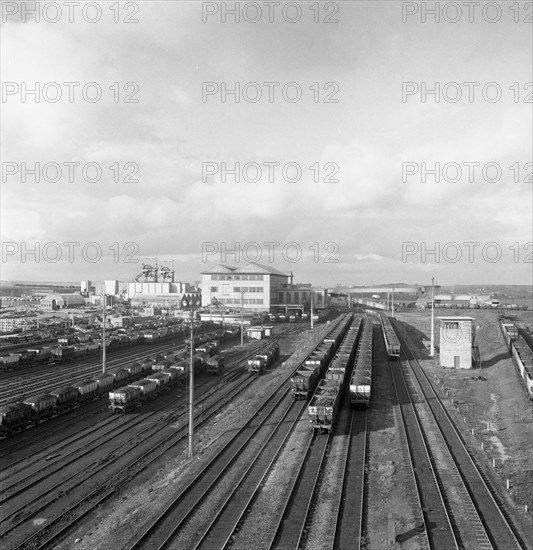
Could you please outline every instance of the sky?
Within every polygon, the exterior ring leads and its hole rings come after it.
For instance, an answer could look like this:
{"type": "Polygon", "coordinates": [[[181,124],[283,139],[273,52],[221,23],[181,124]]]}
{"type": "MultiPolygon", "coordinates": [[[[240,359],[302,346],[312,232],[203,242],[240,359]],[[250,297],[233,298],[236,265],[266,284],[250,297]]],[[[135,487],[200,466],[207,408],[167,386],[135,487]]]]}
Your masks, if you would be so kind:
{"type": "Polygon", "coordinates": [[[435,2],[362,1],[344,2],[245,2],[153,1],[145,2],[83,2],[70,8],[63,2],[2,2],[1,36],[2,280],[133,280],[144,259],[174,260],[177,281],[198,281],[201,271],[217,263],[236,265],[254,261],[293,273],[296,281],[331,286],[337,283],[359,285],[392,282],[455,284],[529,284],[533,283],[532,108],[533,38],[531,4],[494,2],[491,10],[469,12],[463,4],[441,2],[440,21],[422,9],[435,7],[435,2]],[[239,22],[231,12],[237,3],[239,22]]]}

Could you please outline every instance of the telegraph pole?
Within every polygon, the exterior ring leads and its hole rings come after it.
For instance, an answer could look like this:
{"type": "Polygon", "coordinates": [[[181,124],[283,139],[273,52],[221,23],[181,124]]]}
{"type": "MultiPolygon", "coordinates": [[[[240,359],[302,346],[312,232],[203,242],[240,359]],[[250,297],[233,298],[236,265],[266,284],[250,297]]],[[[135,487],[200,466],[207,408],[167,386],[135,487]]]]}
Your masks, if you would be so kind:
{"type": "Polygon", "coordinates": [[[106,295],[105,292],[102,296],[103,310],[103,319],[102,340],[102,371],[105,375],[106,369],[106,295]]]}
{"type": "Polygon", "coordinates": [[[434,344],[434,336],[435,338],[434,329],[434,278],[432,278],[432,290],[431,311],[431,323],[430,336],[431,340],[430,349],[430,356],[433,357],[435,353],[434,344]]]}
{"type": "Polygon", "coordinates": [[[240,291],[241,295],[241,345],[240,343],[241,347],[242,347],[244,343],[243,324],[243,301],[244,291],[242,290],[240,291]]]}
{"type": "Polygon", "coordinates": [[[194,421],[193,417],[194,395],[194,334],[193,325],[194,313],[191,309],[190,340],[190,377],[189,400],[189,458],[194,457],[194,421]]]}
{"type": "Polygon", "coordinates": [[[314,297],[314,292],[312,287],[311,289],[311,309],[310,313],[311,319],[311,330],[315,329],[314,328],[314,313],[313,309],[314,297]]]}

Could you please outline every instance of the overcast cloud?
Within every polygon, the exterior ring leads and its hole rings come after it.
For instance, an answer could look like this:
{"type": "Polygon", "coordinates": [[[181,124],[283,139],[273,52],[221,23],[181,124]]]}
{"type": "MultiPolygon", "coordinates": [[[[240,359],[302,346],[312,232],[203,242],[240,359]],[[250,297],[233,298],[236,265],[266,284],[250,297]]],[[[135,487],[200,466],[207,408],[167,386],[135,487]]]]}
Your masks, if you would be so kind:
{"type": "MultiPolygon", "coordinates": [[[[212,254],[202,263],[202,244],[279,242],[272,266],[294,272],[297,282],[360,284],[398,281],[428,283],[434,275],[441,284],[532,283],[532,164],[532,100],[532,23],[516,23],[505,2],[501,19],[491,24],[478,14],[471,24],[466,15],[457,23],[422,23],[420,14],[402,22],[402,2],[338,2],[337,24],[314,23],[310,3],[302,3],[302,20],[291,24],[278,15],[270,24],[265,13],[259,23],[222,23],[220,13],[202,22],[202,2],[185,2],[138,2],[137,24],[114,23],[109,3],[102,2],[102,19],[93,25],[79,16],[70,24],[66,15],[57,23],[21,21],[20,13],[7,17],[1,28],[2,81],[19,83],[80,82],[75,101],[36,102],[31,95],[24,101],[20,93],[2,97],[2,163],[94,162],[105,168],[101,181],[92,183],[83,180],[36,183],[31,175],[22,183],[20,174],[5,175],[2,184],[2,241],[7,242],[98,242],[107,256],[92,264],[78,255],[75,262],[22,261],[18,252],[2,261],[2,279],[53,280],[133,278],[139,266],[112,260],[109,245],[137,242],[136,258],[174,259],[178,280],[195,281],[203,268],[222,260],[234,265],[235,257],[212,254]],[[302,86],[302,99],[294,104],[283,100],[278,86],[273,104],[264,97],[256,103],[213,95],[202,101],[202,83],[294,82],[302,86]],[[403,82],[449,83],[479,82],[473,101],[422,101],[419,93],[402,102],[403,82]],[[402,162],[419,163],[480,163],[471,182],[466,166],[459,182],[420,178],[420,173],[402,179],[402,162]],[[202,162],[227,164],[257,162],[264,168],[257,182],[220,178],[220,172],[202,181],[202,162]],[[403,242],[421,248],[424,241],[429,249],[448,243],[478,242],[469,263],[469,249],[462,246],[463,259],[455,263],[454,245],[446,247],[447,258],[415,253],[402,257],[403,242]],[[285,181],[278,167],[271,182],[264,162],[297,163],[304,169],[299,182],[285,181]],[[115,182],[108,166],[138,164],[137,183],[115,182]],[[94,103],[81,100],[80,88],[89,81],[101,84],[103,99],[94,103]],[[137,103],[113,103],[112,83],[136,85],[120,92],[122,100],[132,90],[137,103]],[[321,97],[334,90],[337,103],[314,102],[310,85],[335,83],[320,91],[321,97]],[[282,245],[296,242],[304,252],[298,263],[283,260],[282,245]],[[487,163],[495,163],[503,169],[499,182],[485,181],[480,168],[487,163]],[[497,102],[483,100],[482,85],[496,82],[503,94],[497,102]],[[326,181],[325,163],[338,166],[337,182],[326,181]],[[309,166],[319,162],[321,181],[315,182],[309,166]],[[494,260],[497,248],[485,248],[490,242],[499,245],[502,258],[494,260]]],[[[266,250],[260,263],[270,262],[266,250]]]]}

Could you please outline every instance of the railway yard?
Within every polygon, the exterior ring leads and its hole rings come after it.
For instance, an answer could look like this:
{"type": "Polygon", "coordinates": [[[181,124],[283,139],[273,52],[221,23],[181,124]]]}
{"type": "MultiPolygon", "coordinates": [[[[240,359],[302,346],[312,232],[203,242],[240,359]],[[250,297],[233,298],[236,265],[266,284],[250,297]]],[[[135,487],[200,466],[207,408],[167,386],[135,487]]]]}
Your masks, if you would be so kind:
{"type": "MultiPolygon", "coordinates": [[[[148,346],[115,352],[108,364],[111,373],[131,368],[121,386],[131,384],[139,390],[101,392],[42,423],[0,439],[1,470],[0,537],[2,548],[115,549],[305,548],[310,550],[355,548],[382,549],[524,549],[533,547],[531,454],[533,435],[532,402],[521,384],[501,331],[478,341],[483,368],[464,372],[439,368],[427,352],[427,330],[412,314],[398,314],[396,319],[340,308],[311,331],[306,323],[276,324],[273,339],[249,341],[241,348],[235,336],[222,338],[210,355],[204,343],[205,367],[195,374],[195,456],[189,458],[185,335],[148,346]],[[130,393],[135,396],[130,408],[122,406],[130,393]],[[135,375],[131,370],[133,364],[143,365],[135,375]]],[[[61,365],[43,365],[1,374],[0,405],[20,401],[99,376],[102,367],[97,358],[61,365]]]]}

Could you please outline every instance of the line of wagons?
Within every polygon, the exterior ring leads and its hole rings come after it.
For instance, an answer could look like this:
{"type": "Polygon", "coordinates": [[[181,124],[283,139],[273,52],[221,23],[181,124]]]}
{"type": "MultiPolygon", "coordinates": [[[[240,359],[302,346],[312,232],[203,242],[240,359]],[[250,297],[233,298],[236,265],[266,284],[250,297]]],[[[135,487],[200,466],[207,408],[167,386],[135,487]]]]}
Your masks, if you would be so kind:
{"type": "MultiPolygon", "coordinates": [[[[110,408],[114,414],[125,413],[140,406],[145,402],[154,398],[163,391],[184,380],[190,366],[190,356],[189,351],[185,349],[152,366],[153,373],[143,379],[117,389],[109,393],[110,408]]],[[[194,338],[195,352],[193,356],[193,368],[196,375],[204,371],[209,375],[218,375],[223,372],[225,365],[224,357],[219,353],[219,341],[210,339],[217,336],[224,336],[224,331],[194,338]]],[[[184,342],[191,346],[190,339],[184,342]]],[[[233,331],[230,336],[234,336],[238,333],[233,331]]]]}
{"type": "MultiPolygon", "coordinates": [[[[65,363],[100,354],[104,343],[100,338],[100,332],[88,334],[70,335],[58,338],[58,345],[51,345],[26,349],[16,353],[10,353],[0,357],[0,370],[11,370],[32,365],[46,364],[50,362],[65,363]]],[[[106,350],[111,351],[134,345],[159,343],[178,336],[185,333],[188,329],[181,326],[162,327],[154,330],[140,330],[127,333],[120,333],[118,329],[107,336],[105,344],[106,350]]],[[[217,339],[226,336],[234,336],[238,333],[239,329],[235,328],[215,331],[217,339]]],[[[201,338],[214,338],[213,334],[201,338]]]]}
{"type": "MultiPolygon", "coordinates": [[[[103,343],[98,332],[98,337],[92,337],[88,335],[66,336],[58,338],[58,344],[31,348],[15,353],[10,353],[0,357],[0,370],[11,370],[32,365],[46,364],[50,362],[63,363],[74,361],[99,354],[102,349],[103,343]]],[[[141,331],[125,334],[116,332],[109,335],[106,339],[105,345],[107,350],[111,351],[133,345],[146,343],[150,344],[166,340],[180,334],[184,331],[179,327],[160,328],[155,331],[141,331]]]]}
{"type": "Polygon", "coordinates": [[[276,343],[272,343],[263,351],[247,361],[248,372],[252,374],[259,375],[263,374],[266,369],[276,362],[279,356],[279,345],[276,343]]]}
{"type": "Polygon", "coordinates": [[[350,404],[356,408],[369,406],[371,396],[372,360],[373,322],[360,315],[352,315],[341,319],[339,324],[309,356],[302,367],[291,379],[291,388],[294,399],[309,399],[307,410],[310,425],[315,433],[331,433],[336,419],[340,403],[347,384],[349,384],[350,404]]]}
{"type": "MultiPolygon", "coordinates": [[[[159,374],[154,381],[157,390],[162,389],[166,385],[177,383],[182,379],[189,366],[190,356],[186,350],[158,354],[155,358],[147,358],[112,372],[101,374],[91,379],[61,387],[46,394],[31,397],[23,401],[0,406],[0,435],[10,435],[32,424],[36,425],[55,416],[87,402],[98,398],[115,389],[120,390],[132,382],[142,379],[153,378],[154,373],[159,374]]],[[[207,340],[209,344],[199,344],[193,359],[195,373],[206,371],[210,375],[222,373],[224,367],[224,358],[219,353],[219,341],[215,337],[230,338],[238,336],[238,329],[223,331],[216,331],[198,338],[198,341],[207,340]]],[[[129,402],[127,407],[121,406],[113,407],[113,400],[110,396],[110,408],[115,412],[125,412],[130,409],[129,402]]],[[[147,398],[152,396],[148,383],[146,392],[141,392],[141,398],[134,406],[141,404],[147,398]]],[[[154,391],[154,396],[160,391],[154,391]]]]}

